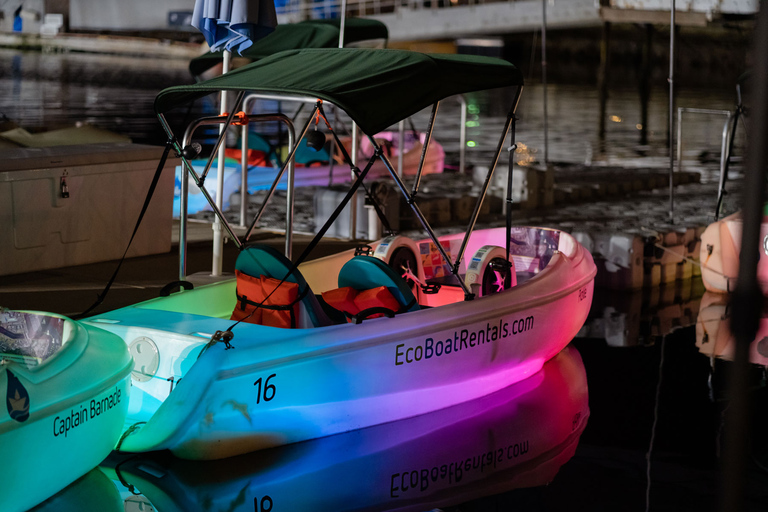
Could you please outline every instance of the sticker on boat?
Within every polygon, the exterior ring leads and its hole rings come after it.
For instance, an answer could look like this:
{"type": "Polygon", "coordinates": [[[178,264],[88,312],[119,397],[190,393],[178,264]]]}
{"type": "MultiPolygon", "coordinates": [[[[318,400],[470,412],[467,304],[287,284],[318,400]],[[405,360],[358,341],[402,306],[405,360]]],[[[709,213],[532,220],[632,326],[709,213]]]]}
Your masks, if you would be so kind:
{"type": "Polygon", "coordinates": [[[6,369],[8,382],[7,383],[6,400],[8,413],[13,420],[20,422],[25,422],[29,417],[29,394],[23,385],[15,375],[8,369],[6,369]]]}

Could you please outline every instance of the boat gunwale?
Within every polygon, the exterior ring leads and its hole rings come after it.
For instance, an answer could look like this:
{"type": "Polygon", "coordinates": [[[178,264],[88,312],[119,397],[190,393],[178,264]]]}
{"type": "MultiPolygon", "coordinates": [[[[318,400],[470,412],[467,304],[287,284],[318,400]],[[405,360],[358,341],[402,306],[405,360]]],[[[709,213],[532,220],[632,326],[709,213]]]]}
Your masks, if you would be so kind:
{"type": "MultiPolygon", "coordinates": [[[[391,343],[392,339],[387,332],[376,336],[367,336],[365,332],[352,339],[348,337],[340,339],[331,346],[315,347],[305,347],[303,351],[295,352],[291,355],[219,370],[215,380],[224,380],[255,372],[263,368],[325,356],[358,351],[372,347],[391,343]]],[[[572,284],[549,294],[522,301],[503,311],[504,316],[559,300],[573,293],[593,280],[596,273],[596,267],[591,272],[572,284]]],[[[449,330],[458,325],[464,325],[467,314],[459,316],[446,314],[445,308],[461,308],[464,301],[437,307],[420,310],[421,316],[440,316],[440,321],[444,315],[450,319],[441,330],[449,330]]],[[[516,289],[524,291],[532,285],[541,281],[537,278],[553,267],[548,266],[535,277],[538,277],[504,292],[476,300],[496,298],[495,302],[505,298],[516,289]]],[[[489,308],[481,313],[471,315],[474,321],[480,322],[492,316],[498,316],[499,308],[489,308]]],[[[310,329],[322,329],[325,334],[330,328],[342,329],[352,324],[337,324],[335,325],[310,329]]],[[[291,337],[268,342],[284,344],[295,337],[291,337]]],[[[562,259],[554,263],[558,266],[567,265],[569,259],[562,259]]],[[[400,315],[387,320],[391,321],[405,316],[400,315]]],[[[259,347],[249,347],[251,350],[264,347],[260,345],[259,347]]],[[[424,329],[423,323],[416,329],[424,329]]],[[[437,321],[429,325],[438,325],[437,321]]],[[[374,330],[370,327],[367,331],[374,330]]]]}

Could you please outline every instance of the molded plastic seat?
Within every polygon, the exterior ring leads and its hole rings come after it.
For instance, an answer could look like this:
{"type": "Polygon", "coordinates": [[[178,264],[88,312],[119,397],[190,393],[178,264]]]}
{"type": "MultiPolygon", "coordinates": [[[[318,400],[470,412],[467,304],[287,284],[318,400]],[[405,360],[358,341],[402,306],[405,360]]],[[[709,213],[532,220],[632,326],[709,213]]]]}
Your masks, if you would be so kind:
{"type": "Polygon", "coordinates": [[[416,311],[420,309],[419,305],[407,283],[384,262],[376,257],[368,256],[356,256],[347,262],[339,272],[338,282],[339,288],[350,287],[359,290],[366,290],[383,286],[387,287],[397,301],[403,306],[409,306],[407,312],[416,311]]]}
{"type": "MultiPolygon", "coordinates": [[[[282,253],[271,247],[261,244],[253,244],[243,249],[236,260],[235,269],[241,272],[254,277],[264,276],[282,280],[294,266],[282,253]]],[[[285,281],[299,284],[299,296],[304,296],[301,300],[297,322],[297,327],[301,328],[327,326],[333,323],[324,312],[316,297],[309,288],[308,284],[297,268],[293,270],[285,281]]]]}

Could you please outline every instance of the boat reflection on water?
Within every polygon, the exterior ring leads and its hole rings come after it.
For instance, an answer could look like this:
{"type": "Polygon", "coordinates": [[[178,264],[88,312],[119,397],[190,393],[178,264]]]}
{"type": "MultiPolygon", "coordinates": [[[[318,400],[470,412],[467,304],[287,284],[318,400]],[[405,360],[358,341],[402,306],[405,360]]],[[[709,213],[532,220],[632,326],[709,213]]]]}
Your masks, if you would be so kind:
{"type": "Polygon", "coordinates": [[[604,339],[610,347],[629,347],[639,345],[650,345],[678,329],[696,325],[704,288],[700,280],[695,278],[673,282],[658,287],[618,291],[603,289],[596,293],[587,320],[579,333],[578,337],[585,338],[604,339]]]}
{"type": "Polygon", "coordinates": [[[146,509],[129,507],[129,500],[124,500],[112,480],[97,466],[60,492],[30,510],[36,512],[81,512],[85,511],[112,512],[123,512],[134,511],[151,512],[152,508],[146,509]]]}
{"type": "MultiPolygon", "coordinates": [[[[518,488],[539,486],[551,482],[563,464],[573,456],[589,416],[586,373],[577,349],[568,347],[530,378],[477,400],[418,417],[218,461],[199,462],[182,460],[165,453],[108,459],[99,469],[113,479],[113,492],[122,495],[126,510],[225,510],[229,511],[344,510],[423,510],[430,507],[456,504],[518,488]]],[[[65,492],[57,496],[57,510],[66,510],[62,503],[65,492]]],[[[86,478],[102,481],[89,474],[86,478]]]]}
{"type": "MultiPolygon", "coordinates": [[[[729,305],[730,295],[707,291],[702,298],[700,310],[696,327],[696,346],[701,353],[711,358],[713,367],[716,359],[732,361],[734,353],[736,340],[730,328],[731,309],[729,305]]],[[[768,315],[765,310],[761,316],[756,337],[750,344],[749,355],[749,362],[764,368],[768,367],[768,315]]]]}

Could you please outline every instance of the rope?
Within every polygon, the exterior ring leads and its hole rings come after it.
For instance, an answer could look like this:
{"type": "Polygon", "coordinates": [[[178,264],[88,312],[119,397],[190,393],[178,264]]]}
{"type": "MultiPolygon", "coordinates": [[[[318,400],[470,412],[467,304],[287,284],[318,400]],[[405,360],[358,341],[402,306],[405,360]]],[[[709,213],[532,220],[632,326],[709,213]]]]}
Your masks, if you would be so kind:
{"type": "Polygon", "coordinates": [[[654,246],[667,252],[671,253],[680,258],[702,269],[705,269],[727,279],[734,279],[722,273],[707,266],[699,261],[694,260],[694,259],[687,256],[682,255],[668,248],[657,243],[655,243],[654,246]]]}
{"type": "Polygon", "coordinates": [[[125,439],[134,432],[139,429],[141,425],[145,424],[148,422],[143,421],[132,424],[128,429],[127,428],[120,438],[115,448],[115,451],[120,451],[121,446],[125,439]]]}
{"type": "Polygon", "coordinates": [[[169,154],[176,141],[173,139],[169,138],[164,149],[164,151],[151,182],[141,210],[137,220],[132,234],[123,255],[116,268],[102,292],[97,296],[97,300],[89,307],[84,311],[78,315],[71,317],[76,320],[86,316],[97,307],[102,304],[115,280],[125,259],[140,226],[154,193],[169,154]]]}

